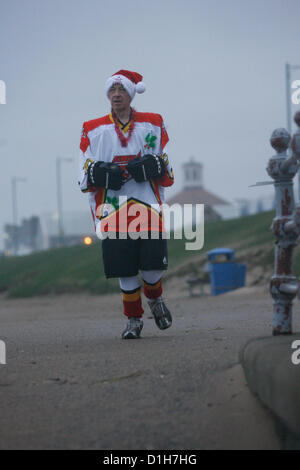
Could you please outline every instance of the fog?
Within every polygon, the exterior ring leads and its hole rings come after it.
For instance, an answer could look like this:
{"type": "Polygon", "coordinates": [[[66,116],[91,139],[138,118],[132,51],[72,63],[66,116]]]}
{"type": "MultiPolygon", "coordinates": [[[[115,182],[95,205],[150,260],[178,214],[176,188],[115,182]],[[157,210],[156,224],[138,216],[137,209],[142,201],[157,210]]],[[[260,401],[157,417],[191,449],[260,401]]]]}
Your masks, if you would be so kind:
{"type": "MultiPolygon", "coordinates": [[[[111,108],[103,90],[106,79],[121,68],[137,71],[143,75],[147,90],[134,98],[133,105],[138,111],[156,112],[163,115],[170,139],[170,154],[175,176],[175,185],[167,191],[170,197],[182,188],[182,164],[192,156],[204,164],[204,186],[229,202],[239,198],[254,199],[272,193],[272,187],[248,188],[252,183],[269,179],[265,170],[268,159],[274,152],[269,143],[270,134],[277,127],[286,127],[285,63],[300,64],[299,50],[300,38],[299,28],[300,4],[298,0],[252,0],[188,0],[184,2],[176,0],[132,0],[128,2],[93,0],[80,1],[76,0],[1,0],[0,15],[1,60],[0,79],[6,84],[6,104],[0,104],[0,148],[2,172],[1,185],[0,243],[2,248],[2,226],[12,222],[12,177],[27,178],[17,184],[18,217],[20,222],[22,218],[57,210],[55,162],[58,156],[74,159],[62,164],[63,204],[64,211],[89,210],[87,196],[80,193],[77,183],[78,154],[82,122],[107,114],[111,108]]],[[[300,69],[292,71],[292,81],[300,79],[300,69]]],[[[293,113],[300,107],[292,104],[293,113]]]]}

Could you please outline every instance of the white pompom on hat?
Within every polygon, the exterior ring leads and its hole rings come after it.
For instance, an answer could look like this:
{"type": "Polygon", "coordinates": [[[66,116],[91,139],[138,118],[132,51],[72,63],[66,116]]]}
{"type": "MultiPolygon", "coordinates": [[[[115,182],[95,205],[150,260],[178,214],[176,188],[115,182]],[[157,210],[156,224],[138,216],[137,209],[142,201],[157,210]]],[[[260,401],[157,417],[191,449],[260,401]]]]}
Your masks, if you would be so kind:
{"type": "Polygon", "coordinates": [[[134,98],[136,92],[139,93],[143,93],[146,89],[144,82],[142,80],[143,76],[135,72],[130,71],[126,70],[120,70],[114,74],[106,81],[105,88],[106,94],[108,98],[109,91],[113,84],[117,83],[121,83],[124,87],[132,99],[134,98]]]}

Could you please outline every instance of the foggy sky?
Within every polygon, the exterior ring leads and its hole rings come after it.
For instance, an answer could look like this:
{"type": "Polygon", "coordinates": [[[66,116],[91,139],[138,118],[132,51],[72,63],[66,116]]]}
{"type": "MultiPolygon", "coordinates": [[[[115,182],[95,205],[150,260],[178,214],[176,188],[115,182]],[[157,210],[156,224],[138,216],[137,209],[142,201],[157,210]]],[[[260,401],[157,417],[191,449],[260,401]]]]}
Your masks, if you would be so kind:
{"type": "MultiPolygon", "coordinates": [[[[18,219],[56,210],[55,160],[57,156],[74,158],[73,163],[63,163],[63,210],[89,210],[86,196],[80,193],[77,183],[78,151],[82,122],[105,115],[111,109],[103,88],[107,78],[121,68],[137,71],[143,75],[147,90],[134,98],[133,105],[137,110],[162,113],[170,138],[170,155],[175,175],[175,185],[165,192],[169,197],[182,188],[181,165],[192,156],[204,164],[204,184],[206,188],[229,201],[242,197],[253,199],[270,194],[271,188],[248,188],[249,184],[270,179],[265,170],[268,159],[274,152],[268,143],[271,132],[277,127],[286,127],[285,62],[300,65],[299,47],[300,2],[296,0],[185,0],[138,0],[120,1],[84,0],[0,0],[0,33],[1,55],[0,79],[5,81],[7,89],[6,104],[0,106],[0,149],[2,173],[1,184],[0,244],[3,224],[12,222],[11,177],[27,177],[27,182],[18,184],[18,219]]],[[[299,70],[293,72],[292,80],[300,79],[299,70]]],[[[300,107],[292,106],[293,113],[300,107]]]]}

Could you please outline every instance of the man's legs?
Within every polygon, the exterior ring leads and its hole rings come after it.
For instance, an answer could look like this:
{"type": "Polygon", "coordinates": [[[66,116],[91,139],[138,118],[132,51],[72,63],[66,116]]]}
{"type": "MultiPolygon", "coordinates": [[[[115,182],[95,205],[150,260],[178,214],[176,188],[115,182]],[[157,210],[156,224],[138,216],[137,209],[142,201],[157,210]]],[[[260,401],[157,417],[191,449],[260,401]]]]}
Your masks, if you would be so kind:
{"type": "Polygon", "coordinates": [[[128,318],[135,317],[141,318],[144,312],[142,307],[141,296],[140,292],[141,288],[140,282],[138,276],[133,276],[131,277],[123,277],[119,279],[120,287],[122,291],[123,303],[123,309],[124,313],[128,318]]]}
{"type": "MultiPolygon", "coordinates": [[[[139,337],[143,326],[142,316],[144,312],[142,305],[141,296],[140,292],[141,288],[140,282],[138,276],[133,276],[131,277],[124,277],[119,279],[120,286],[122,291],[123,301],[123,310],[125,315],[129,320],[126,328],[122,335],[122,339],[135,339],[139,337]]],[[[149,305],[157,325],[162,330],[170,327],[172,323],[172,317],[163,300],[162,295],[162,279],[163,271],[155,270],[150,270],[148,271],[142,270],[143,286],[144,293],[148,300],[149,305]]]]}
{"type": "MultiPolygon", "coordinates": [[[[120,287],[122,291],[123,303],[123,312],[128,318],[135,317],[141,318],[144,312],[141,299],[141,285],[138,276],[134,276],[130,277],[123,277],[119,279],[120,287]]],[[[141,271],[143,282],[143,290],[146,297],[150,300],[156,299],[162,295],[162,280],[163,270],[157,270],[145,271],[141,271]]]]}
{"type": "Polygon", "coordinates": [[[145,296],[149,299],[153,299],[157,298],[162,295],[162,281],[163,271],[161,270],[148,270],[150,271],[141,270],[141,272],[143,283],[143,289],[145,296]]]}
{"type": "Polygon", "coordinates": [[[122,335],[122,339],[135,339],[139,337],[143,326],[142,316],[144,311],[142,307],[141,296],[140,292],[141,288],[140,282],[137,275],[130,277],[123,277],[119,279],[120,286],[122,291],[123,303],[123,310],[125,315],[129,320],[125,329],[122,335]]]}
{"type": "Polygon", "coordinates": [[[150,271],[142,270],[141,272],[143,280],[144,288],[144,292],[145,296],[149,299],[148,302],[156,323],[160,329],[165,329],[170,327],[172,323],[172,319],[170,311],[167,308],[163,300],[162,295],[162,279],[163,271],[150,271]]]}

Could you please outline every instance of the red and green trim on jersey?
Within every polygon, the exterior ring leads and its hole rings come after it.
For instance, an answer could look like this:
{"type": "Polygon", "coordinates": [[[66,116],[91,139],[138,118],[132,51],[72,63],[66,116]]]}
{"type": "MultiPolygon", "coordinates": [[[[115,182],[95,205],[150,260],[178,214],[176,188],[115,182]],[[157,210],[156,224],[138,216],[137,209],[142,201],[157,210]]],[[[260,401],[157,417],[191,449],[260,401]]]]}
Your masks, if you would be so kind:
{"type": "Polygon", "coordinates": [[[99,218],[102,217],[102,211],[103,205],[105,202],[107,194],[107,189],[102,187],[98,187],[100,188],[97,188],[97,191],[94,196],[95,206],[95,215],[91,206],[91,210],[92,216],[95,228],[96,230],[96,227],[95,218],[99,218]]]}
{"type": "Polygon", "coordinates": [[[81,149],[83,153],[85,153],[90,144],[90,141],[88,135],[89,132],[103,125],[107,125],[112,123],[111,122],[109,116],[110,115],[107,115],[100,118],[84,122],[81,136],[80,149],[81,149]]]}
{"type": "MultiPolygon", "coordinates": [[[[84,122],[82,132],[80,145],[80,149],[85,153],[90,144],[90,141],[88,135],[89,132],[103,125],[115,125],[116,123],[111,113],[100,118],[84,122]]],[[[153,124],[155,126],[160,127],[161,131],[161,146],[163,151],[169,139],[161,114],[138,112],[134,110],[133,111],[134,122],[141,123],[145,122],[153,124]]],[[[127,133],[130,128],[130,122],[123,130],[123,133],[127,133]]],[[[119,127],[121,125],[118,123],[119,127]]]]}
{"type": "Polygon", "coordinates": [[[160,214],[149,205],[143,202],[133,198],[130,198],[119,207],[108,215],[103,217],[102,214],[105,203],[103,202],[96,208],[96,217],[100,219],[101,228],[101,232],[115,232],[120,233],[139,232],[163,232],[164,228],[162,215],[160,214]]]}

